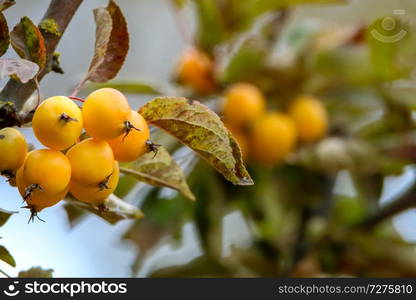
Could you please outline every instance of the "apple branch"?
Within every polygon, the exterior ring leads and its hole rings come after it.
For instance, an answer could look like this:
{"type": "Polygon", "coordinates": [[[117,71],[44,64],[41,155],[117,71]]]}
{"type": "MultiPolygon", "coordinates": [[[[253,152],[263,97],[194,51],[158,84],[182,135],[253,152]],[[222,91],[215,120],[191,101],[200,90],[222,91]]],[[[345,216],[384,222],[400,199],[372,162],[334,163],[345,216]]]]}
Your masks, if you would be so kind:
{"type": "MultiPolygon", "coordinates": [[[[44,34],[45,45],[46,47],[47,62],[45,67],[36,78],[40,81],[51,69],[53,55],[63,34],[83,0],[51,0],[49,7],[41,22],[48,20],[54,20],[58,26],[60,34],[59,35],[53,34],[44,34]]],[[[35,81],[30,81],[24,84],[15,80],[10,79],[0,93],[0,98],[1,100],[13,103],[16,109],[20,110],[28,99],[37,88],[35,81]]]]}
{"type": "Polygon", "coordinates": [[[406,210],[411,208],[416,207],[416,187],[412,187],[411,189],[400,198],[396,200],[385,206],[379,210],[359,224],[358,223],[358,228],[366,230],[374,228],[375,226],[388,219],[406,210]]]}

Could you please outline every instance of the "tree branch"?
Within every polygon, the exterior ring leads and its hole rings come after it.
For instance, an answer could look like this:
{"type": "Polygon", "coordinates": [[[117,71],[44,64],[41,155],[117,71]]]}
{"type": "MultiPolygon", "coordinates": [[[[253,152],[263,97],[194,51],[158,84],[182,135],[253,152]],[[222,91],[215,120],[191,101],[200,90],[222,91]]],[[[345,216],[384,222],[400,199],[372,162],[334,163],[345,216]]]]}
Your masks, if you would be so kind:
{"type": "Polygon", "coordinates": [[[0,273],[7,277],[7,278],[11,278],[12,277],[5,272],[1,270],[0,269],[0,273]]]}
{"type": "MultiPolygon", "coordinates": [[[[55,34],[49,33],[43,31],[45,42],[47,58],[47,64],[38,76],[39,81],[50,71],[53,55],[62,36],[72,18],[83,0],[51,0],[49,7],[41,22],[50,19],[55,20],[61,34],[59,36],[55,34]]],[[[33,93],[36,89],[36,83],[33,81],[23,84],[15,80],[10,79],[0,94],[0,99],[14,103],[17,110],[21,109],[27,100],[33,93]]]]}
{"type": "Polygon", "coordinates": [[[405,195],[382,208],[377,212],[373,215],[361,222],[357,227],[361,229],[368,230],[373,228],[380,223],[390,218],[395,215],[415,206],[416,208],[416,187],[412,187],[405,195]]]}

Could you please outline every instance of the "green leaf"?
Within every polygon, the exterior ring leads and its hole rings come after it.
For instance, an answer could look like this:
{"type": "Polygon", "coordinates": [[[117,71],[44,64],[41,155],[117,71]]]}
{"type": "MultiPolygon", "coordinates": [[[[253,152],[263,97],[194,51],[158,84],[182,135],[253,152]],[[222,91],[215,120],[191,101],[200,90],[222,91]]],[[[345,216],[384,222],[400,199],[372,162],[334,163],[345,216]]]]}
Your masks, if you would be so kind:
{"type": "Polygon", "coordinates": [[[0,12],[5,10],[10,7],[16,4],[15,0],[0,0],[0,12]]]}
{"type": "Polygon", "coordinates": [[[400,49],[407,38],[409,29],[404,26],[400,19],[391,17],[383,17],[385,18],[380,18],[373,22],[369,27],[367,33],[367,37],[371,52],[371,60],[373,69],[379,80],[384,81],[388,81],[399,78],[403,75],[397,63],[398,55],[400,49]],[[392,22],[392,29],[386,27],[385,22],[389,20],[392,22]]]}
{"type": "Polygon", "coordinates": [[[346,224],[350,225],[359,223],[365,216],[365,207],[363,199],[359,197],[336,196],[334,207],[332,213],[334,220],[342,224],[346,224]]]}
{"type": "Polygon", "coordinates": [[[155,87],[150,84],[141,82],[133,81],[112,81],[107,83],[101,84],[90,84],[86,86],[86,89],[92,91],[101,88],[113,88],[118,90],[124,93],[131,94],[138,94],[159,95],[163,93],[155,87]]]}
{"type": "Polygon", "coordinates": [[[265,57],[264,52],[260,49],[249,47],[244,47],[239,49],[237,53],[231,58],[224,70],[222,76],[221,80],[225,83],[230,83],[243,80],[249,75],[253,74],[257,70],[263,65],[264,60],[261,58],[265,57]]]}
{"type": "Polygon", "coordinates": [[[287,7],[297,5],[321,4],[339,4],[346,3],[346,0],[249,0],[244,2],[245,6],[244,11],[252,18],[253,18],[268,11],[281,9],[287,7]]]}
{"type": "Polygon", "coordinates": [[[261,15],[268,12],[281,10],[297,5],[322,4],[335,4],[346,3],[346,0],[249,0],[239,1],[237,0],[238,4],[235,9],[238,12],[236,21],[238,22],[237,26],[237,30],[246,29],[261,15]]]}
{"type": "Polygon", "coordinates": [[[115,191],[114,190],[114,194],[118,197],[123,199],[123,198],[129,194],[129,193],[138,183],[136,179],[130,176],[120,176],[119,182],[115,191]]]}
{"type": "Polygon", "coordinates": [[[149,123],[162,129],[176,138],[182,143],[195,151],[218,171],[228,180],[234,184],[239,185],[252,185],[253,182],[244,165],[242,160],[240,148],[222,122],[217,114],[197,101],[189,101],[185,98],[177,97],[162,97],[156,98],[149,102],[140,109],[140,113],[149,123]]]}
{"type": "Polygon", "coordinates": [[[224,83],[230,83],[238,81],[249,81],[258,79],[258,74],[263,71],[266,64],[266,59],[272,38],[270,32],[276,30],[276,20],[281,17],[276,14],[269,14],[258,19],[256,23],[252,26],[255,30],[252,29],[238,35],[233,42],[229,44],[228,48],[223,52],[228,54],[223,56],[222,60],[219,64],[220,68],[218,72],[221,79],[224,83]]]}
{"type": "Polygon", "coordinates": [[[115,2],[111,0],[106,8],[99,8],[94,10],[96,26],[96,34],[95,51],[94,56],[89,68],[87,79],[94,82],[105,82],[115,77],[121,68],[127,55],[129,47],[129,36],[126,21],[120,9],[115,2]]]}
{"type": "Polygon", "coordinates": [[[44,39],[40,31],[36,25],[27,17],[23,17],[20,21],[14,28],[10,34],[11,42],[12,46],[17,53],[20,57],[31,61],[39,65],[40,70],[41,68],[42,70],[46,63],[46,49],[44,39]]]}
{"type": "Polygon", "coordinates": [[[4,55],[8,49],[9,48],[10,40],[9,28],[8,27],[7,22],[3,14],[1,12],[0,15],[0,56],[4,55]]]}
{"type": "Polygon", "coordinates": [[[164,147],[159,147],[156,155],[152,152],[146,153],[136,161],[127,165],[127,167],[121,167],[120,171],[125,174],[133,176],[139,180],[158,187],[167,187],[181,192],[184,196],[191,200],[195,200],[195,197],[190,190],[183,172],[177,163],[172,158],[168,151],[164,147]]]}
{"type": "Polygon", "coordinates": [[[189,201],[184,197],[178,195],[174,200],[166,198],[161,197],[160,193],[157,189],[152,189],[149,193],[145,195],[141,207],[146,213],[146,221],[153,222],[160,225],[165,228],[169,228],[170,232],[174,231],[173,226],[174,224],[178,224],[183,222],[183,218],[187,211],[187,210],[195,208],[198,205],[200,197],[195,197],[199,200],[195,203],[189,201]]]}
{"type": "Polygon", "coordinates": [[[76,200],[73,196],[67,196],[65,200],[70,204],[88,211],[97,215],[105,220],[111,224],[115,224],[122,220],[131,219],[139,219],[144,216],[141,210],[122,200],[114,195],[110,195],[108,199],[104,202],[105,210],[102,210],[87,203],[76,200]]]}
{"type": "Polygon", "coordinates": [[[210,53],[214,46],[218,45],[221,41],[223,37],[223,26],[222,22],[221,15],[219,8],[214,0],[194,0],[197,9],[198,19],[198,31],[197,35],[198,41],[198,46],[207,52],[210,53]]]}
{"type": "Polygon", "coordinates": [[[0,227],[4,225],[7,222],[11,215],[16,214],[14,213],[18,213],[14,211],[9,211],[2,209],[0,209],[0,227]]]}
{"type": "Polygon", "coordinates": [[[39,66],[37,64],[24,59],[0,58],[0,78],[3,79],[6,77],[10,76],[14,77],[15,75],[23,84],[35,77],[39,70],[39,66]]]}
{"type": "Polygon", "coordinates": [[[18,275],[19,278],[52,278],[54,270],[52,269],[42,269],[42,268],[38,266],[39,267],[33,267],[28,270],[24,271],[20,271],[18,275]]]}
{"type": "Polygon", "coordinates": [[[383,157],[379,151],[371,145],[364,141],[357,139],[351,138],[329,137],[314,145],[307,146],[299,151],[296,155],[296,161],[301,165],[312,170],[324,172],[330,174],[334,174],[342,170],[348,170],[353,173],[367,175],[369,175],[386,170],[391,170],[392,164],[387,158],[383,157]]]}
{"type": "Polygon", "coordinates": [[[178,8],[180,9],[184,7],[187,1],[185,0],[172,0],[173,5],[178,8]]]}
{"type": "Polygon", "coordinates": [[[372,69],[370,54],[368,48],[362,44],[357,46],[344,47],[320,51],[315,54],[311,60],[314,71],[323,75],[332,80],[340,81],[342,80],[353,85],[363,85],[371,83],[374,81],[375,74],[372,69]]]}
{"type": "Polygon", "coordinates": [[[219,63],[216,63],[219,67],[217,71],[219,77],[223,83],[231,83],[239,81],[258,82],[260,76],[265,74],[269,53],[272,45],[274,44],[277,37],[276,28],[280,26],[282,19],[281,13],[267,14],[257,19],[250,29],[236,36],[231,43],[229,43],[224,51],[224,55],[218,57],[219,63]]]}
{"type": "Polygon", "coordinates": [[[70,226],[73,227],[79,223],[86,215],[84,210],[79,207],[76,206],[69,203],[68,203],[64,205],[64,208],[66,212],[70,226]]]}
{"type": "Polygon", "coordinates": [[[14,259],[9,252],[4,246],[0,246],[0,260],[1,260],[14,267],[16,266],[16,264],[14,259]]]}

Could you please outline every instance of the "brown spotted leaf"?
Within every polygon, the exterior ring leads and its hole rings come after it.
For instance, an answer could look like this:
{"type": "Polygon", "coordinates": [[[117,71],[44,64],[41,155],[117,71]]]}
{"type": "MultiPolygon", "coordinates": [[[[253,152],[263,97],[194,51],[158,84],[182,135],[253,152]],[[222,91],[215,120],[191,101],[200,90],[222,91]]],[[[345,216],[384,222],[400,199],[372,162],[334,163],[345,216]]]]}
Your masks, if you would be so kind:
{"type": "Polygon", "coordinates": [[[0,14],[0,56],[4,55],[8,49],[10,42],[9,28],[8,27],[7,22],[3,14],[1,12],[0,14]]]}
{"type": "Polygon", "coordinates": [[[183,172],[182,170],[165,148],[159,147],[156,155],[152,152],[145,154],[133,163],[128,164],[128,166],[120,168],[120,171],[125,174],[130,175],[141,181],[145,182],[151,185],[161,187],[167,187],[181,192],[184,196],[191,200],[195,200],[195,197],[190,190],[183,172]]]}
{"type": "Polygon", "coordinates": [[[252,185],[253,182],[243,163],[240,148],[222,122],[217,114],[197,101],[189,101],[185,98],[175,97],[161,97],[156,98],[149,102],[140,109],[142,116],[150,123],[164,130],[176,138],[182,143],[195,151],[208,162],[228,180],[234,184],[239,185],[252,185]]]}
{"type": "Polygon", "coordinates": [[[14,267],[16,266],[16,264],[14,259],[9,252],[4,246],[0,246],[0,260],[1,260],[14,267]]]}
{"type": "Polygon", "coordinates": [[[23,83],[25,83],[35,77],[39,70],[39,66],[37,64],[24,59],[0,58],[0,79],[3,79],[8,76],[17,76],[19,80],[23,83]]]}
{"type": "Polygon", "coordinates": [[[108,198],[104,203],[106,209],[104,211],[97,208],[87,203],[79,201],[70,195],[64,199],[70,204],[93,213],[102,218],[111,224],[115,224],[122,220],[131,219],[139,219],[144,216],[141,210],[134,206],[124,201],[112,194],[108,198]]]}
{"type": "Polygon", "coordinates": [[[5,10],[10,7],[16,4],[15,0],[0,0],[0,12],[5,10]]]}
{"type": "Polygon", "coordinates": [[[27,17],[23,17],[20,21],[14,28],[10,34],[11,42],[12,46],[17,53],[20,57],[31,61],[39,65],[42,70],[46,63],[46,51],[45,42],[43,37],[40,31],[36,25],[27,17]]]}
{"type": "Polygon", "coordinates": [[[14,211],[9,211],[2,209],[0,209],[0,227],[4,225],[7,222],[11,215],[16,214],[14,213],[18,213],[14,211]]]}
{"type": "Polygon", "coordinates": [[[90,65],[86,80],[87,79],[94,82],[105,82],[115,77],[119,71],[123,64],[127,55],[129,47],[129,36],[126,21],[120,9],[114,1],[110,1],[106,8],[98,8],[94,10],[96,26],[96,34],[95,51],[93,59],[90,65]]]}

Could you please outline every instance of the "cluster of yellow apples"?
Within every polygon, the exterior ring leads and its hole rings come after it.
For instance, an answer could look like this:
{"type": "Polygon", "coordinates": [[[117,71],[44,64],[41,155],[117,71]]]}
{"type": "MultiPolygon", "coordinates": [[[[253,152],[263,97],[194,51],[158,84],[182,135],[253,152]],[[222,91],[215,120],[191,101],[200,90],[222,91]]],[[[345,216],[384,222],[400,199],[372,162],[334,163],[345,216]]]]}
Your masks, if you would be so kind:
{"type": "Polygon", "coordinates": [[[254,85],[247,83],[236,83],[227,89],[224,96],[224,102],[223,109],[224,121],[226,125],[238,142],[242,151],[244,160],[250,158],[260,163],[268,165],[278,163],[285,159],[289,153],[293,150],[299,141],[303,143],[309,143],[317,141],[326,135],[328,128],[328,118],[326,110],[322,103],[314,97],[304,95],[292,100],[287,111],[288,112],[274,111],[267,111],[265,98],[261,91],[254,85]]]}
{"type": "Polygon", "coordinates": [[[35,136],[47,148],[34,150],[28,153],[28,147],[24,137],[16,128],[5,128],[0,131],[0,168],[1,174],[8,177],[11,183],[17,186],[22,197],[31,211],[31,220],[40,210],[54,205],[64,198],[68,192],[81,201],[89,203],[102,209],[106,208],[104,202],[117,186],[119,178],[119,162],[127,162],[135,160],[145,153],[153,148],[149,139],[150,135],[149,127],[143,117],[137,112],[131,109],[125,96],[117,90],[110,88],[102,88],[91,93],[84,101],[82,109],[68,97],[62,96],[55,96],[47,99],[40,104],[35,111],[33,118],[32,125],[35,136]],[[81,138],[85,128],[85,139],[81,138]]]}

